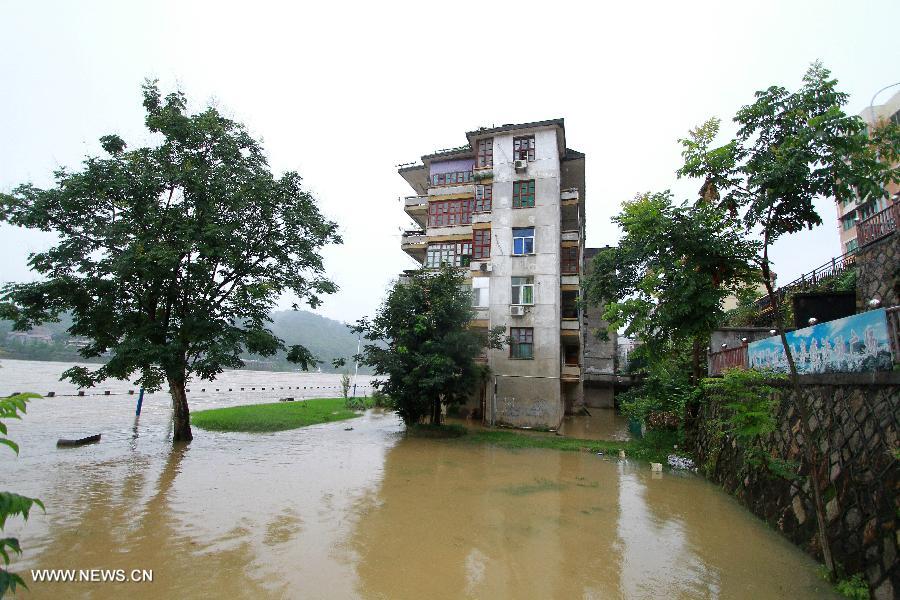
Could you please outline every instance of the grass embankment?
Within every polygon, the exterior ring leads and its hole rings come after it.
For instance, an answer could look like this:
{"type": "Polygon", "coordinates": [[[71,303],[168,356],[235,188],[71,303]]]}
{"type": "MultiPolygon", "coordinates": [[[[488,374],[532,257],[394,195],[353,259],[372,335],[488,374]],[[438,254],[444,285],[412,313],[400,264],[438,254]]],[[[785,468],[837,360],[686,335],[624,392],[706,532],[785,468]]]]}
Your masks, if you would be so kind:
{"type": "Polygon", "coordinates": [[[358,416],[357,412],[346,407],[344,398],[321,398],[290,402],[281,402],[247,405],[197,411],[190,416],[192,424],[207,430],[236,432],[270,432],[288,430],[323,423],[345,420],[358,416]]]}
{"type": "Polygon", "coordinates": [[[553,449],[562,451],[597,452],[616,455],[622,449],[628,457],[648,461],[665,463],[668,455],[674,452],[674,444],[678,442],[675,432],[652,432],[643,438],[624,441],[591,440],[571,438],[549,434],[539,434],[519,432],[511,430],[471,430],[463,437],[459,438],[462,443],[482,443],[510,449],[538,448],[553,449]]]}

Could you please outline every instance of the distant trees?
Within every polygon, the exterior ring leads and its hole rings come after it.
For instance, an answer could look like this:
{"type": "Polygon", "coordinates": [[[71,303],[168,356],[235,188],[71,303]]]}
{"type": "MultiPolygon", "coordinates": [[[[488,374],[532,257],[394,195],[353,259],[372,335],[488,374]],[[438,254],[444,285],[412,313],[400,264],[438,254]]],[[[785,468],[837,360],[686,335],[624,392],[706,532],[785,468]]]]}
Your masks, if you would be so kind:
{"type": "MultiPolygon", "coordinates": [[[[268,327],[270,310],[281,293],[290,291],[312,306],[337,287],[325,277],[320,249],[326,244],[341,242],[334,223],[323,218],[297,172],[289,172],[278,178],[272,175],[262,149],[241,124],[224,117],[212,107],[193,115],[187,113],[185,96],[181,92],[162,97],[155,82],[148,82],[143,90],[146,125],[159,144],[130,150],[119,136],[109,135],[100,138],[106,157],[87,157],[80,172],[57,171],[55,187],[45,190],[27,184],[0,198],[0,218],[14,225],[56,232],[60,240],[52,249],[30,256],[29,266],[43,277],[38,282],[9,285],[3,289],[0,318],[12,319],[17,329],[26,329],[71,310],[73,323],[68,332],[92,340],[80,353],[88,359],[110,352],[110,361],[93,371],[80,366],[69,369],[63,375],[79,386],[91,386],[107,378],[127,378],[138,372],[138,385],[153,390],[167,384],[173,400],[175,442],[192,439],[185,385],[190,375],[211,380],[224,369],[242,367],[242,351],[269,357],[286,346],[268,327]]],[[[307,349],[297,344],[289,349],[288,358],[307,369],[315,360],[307,349]]]]}
{"type": "Polygon", "coordinates": [[[376,375],[388,375],[389,379],[374,382],[380,391],[388,395],[406,425],[418,423],[428,416],[433,424],[441,424],[441,406],[462,403],[483,381],[484,366],[475,361],[486,347],[502,348],[503,327],[496,328],[485,335],[468,327],[473,315],[471,295],[459,270],[445,265],[438,271],[421,270],[411,273],[392,287],[373,319],[361,319],[353,329],[368,341],[362,349],[362,362],[372,367],[376,375]]]}

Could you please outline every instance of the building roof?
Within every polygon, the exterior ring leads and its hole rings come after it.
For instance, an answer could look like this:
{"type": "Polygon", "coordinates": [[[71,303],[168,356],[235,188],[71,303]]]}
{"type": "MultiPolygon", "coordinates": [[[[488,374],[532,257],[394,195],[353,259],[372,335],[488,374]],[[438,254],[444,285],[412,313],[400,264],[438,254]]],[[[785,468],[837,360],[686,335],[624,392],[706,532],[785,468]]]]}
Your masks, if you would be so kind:
{"type": "Polygon", "coordinates": [[[521,129],[531,129],[550,126],[557,126],[564,129],[564,118],[553,119],[533,122],[520,124],[505,124],[500,126],[488,128],[481,128],[466,133],[467,138],[471,139],[477,137],[521,129]]]}

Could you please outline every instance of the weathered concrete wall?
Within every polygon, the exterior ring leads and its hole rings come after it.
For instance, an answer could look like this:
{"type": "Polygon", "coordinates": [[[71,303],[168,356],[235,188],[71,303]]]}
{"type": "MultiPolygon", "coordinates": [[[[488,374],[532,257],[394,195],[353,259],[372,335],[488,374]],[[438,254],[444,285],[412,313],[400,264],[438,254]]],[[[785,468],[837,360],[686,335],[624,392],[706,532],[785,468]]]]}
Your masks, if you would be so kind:
{"type": "MultiPolygon", "coordinates": [[[[819,448],[818,478],[824,491],[828,524],[828,533],[834,558],[847,574],[864,572],[875,598],[890,599],[900,594],[900,580],[898,514],[900,510],[900,467],[897,456],[900,446],[900,372],[862,374],[812,375],[803,377],[803,400],[811,411],[810,426],[819,448]]],[[[764,465],[748,463],[744,448],[722,433],[718,423],[725,416],[724,409],[714,398],[708,399],[701,411],[695,455],[705,474],[796,544],[821,560],[821,554],[817,541],[815,512],[808,478],[811,469],[805,460],[799,418],[791,400],[789,386],[780,383],[777,429],[762,441],[764,451],[774,458],[790,461],[798,465],[800,478],[790,481],[774,474],[764,465]]]]}
{"type": "Polygon", "coordinates": [[[879,298],[885,307],[896,305],[900,304],[900,233],[896,232],[889,236],[858,250],[856,259],[858,275],[856,288],[857,296],[857,307],[859,311],[868,310],[866,303],[873,298],[879,298]]]}

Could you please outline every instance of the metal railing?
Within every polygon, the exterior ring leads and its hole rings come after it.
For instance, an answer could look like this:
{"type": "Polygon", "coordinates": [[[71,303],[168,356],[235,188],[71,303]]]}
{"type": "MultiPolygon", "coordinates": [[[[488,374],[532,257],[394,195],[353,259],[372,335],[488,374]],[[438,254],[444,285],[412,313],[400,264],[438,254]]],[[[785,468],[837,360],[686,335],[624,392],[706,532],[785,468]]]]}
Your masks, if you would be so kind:
{"type": "Polygon", "coordinates": [[[894,202],[892,205],[864,220],[856,224],[858,246],[862,247],[883,238],[897,230],[898,221],[900,221],[900,203],[894,202]]]}
{"type": "MultiPolygon", "coordinates": [[[[852,250],[838,257],[833,258],[829,261],[783,286],[774,291],[781,303],[789,292],[810,288],[828,278],[841,274],[854,266],[856,250],[852,250]]],[[[771,303],[768,295],[764,295],[755,302],[757,308],[764,312],[770,309],[771,303]]]]}
{"type": "Polygon", "coordinates": [[[710,354],[710,375],[722,375],[727,368],[738,368],[747,369],[749,365],[748,345],[743,345],[735,348],[731,348],[716,352],[710,354]]]}

